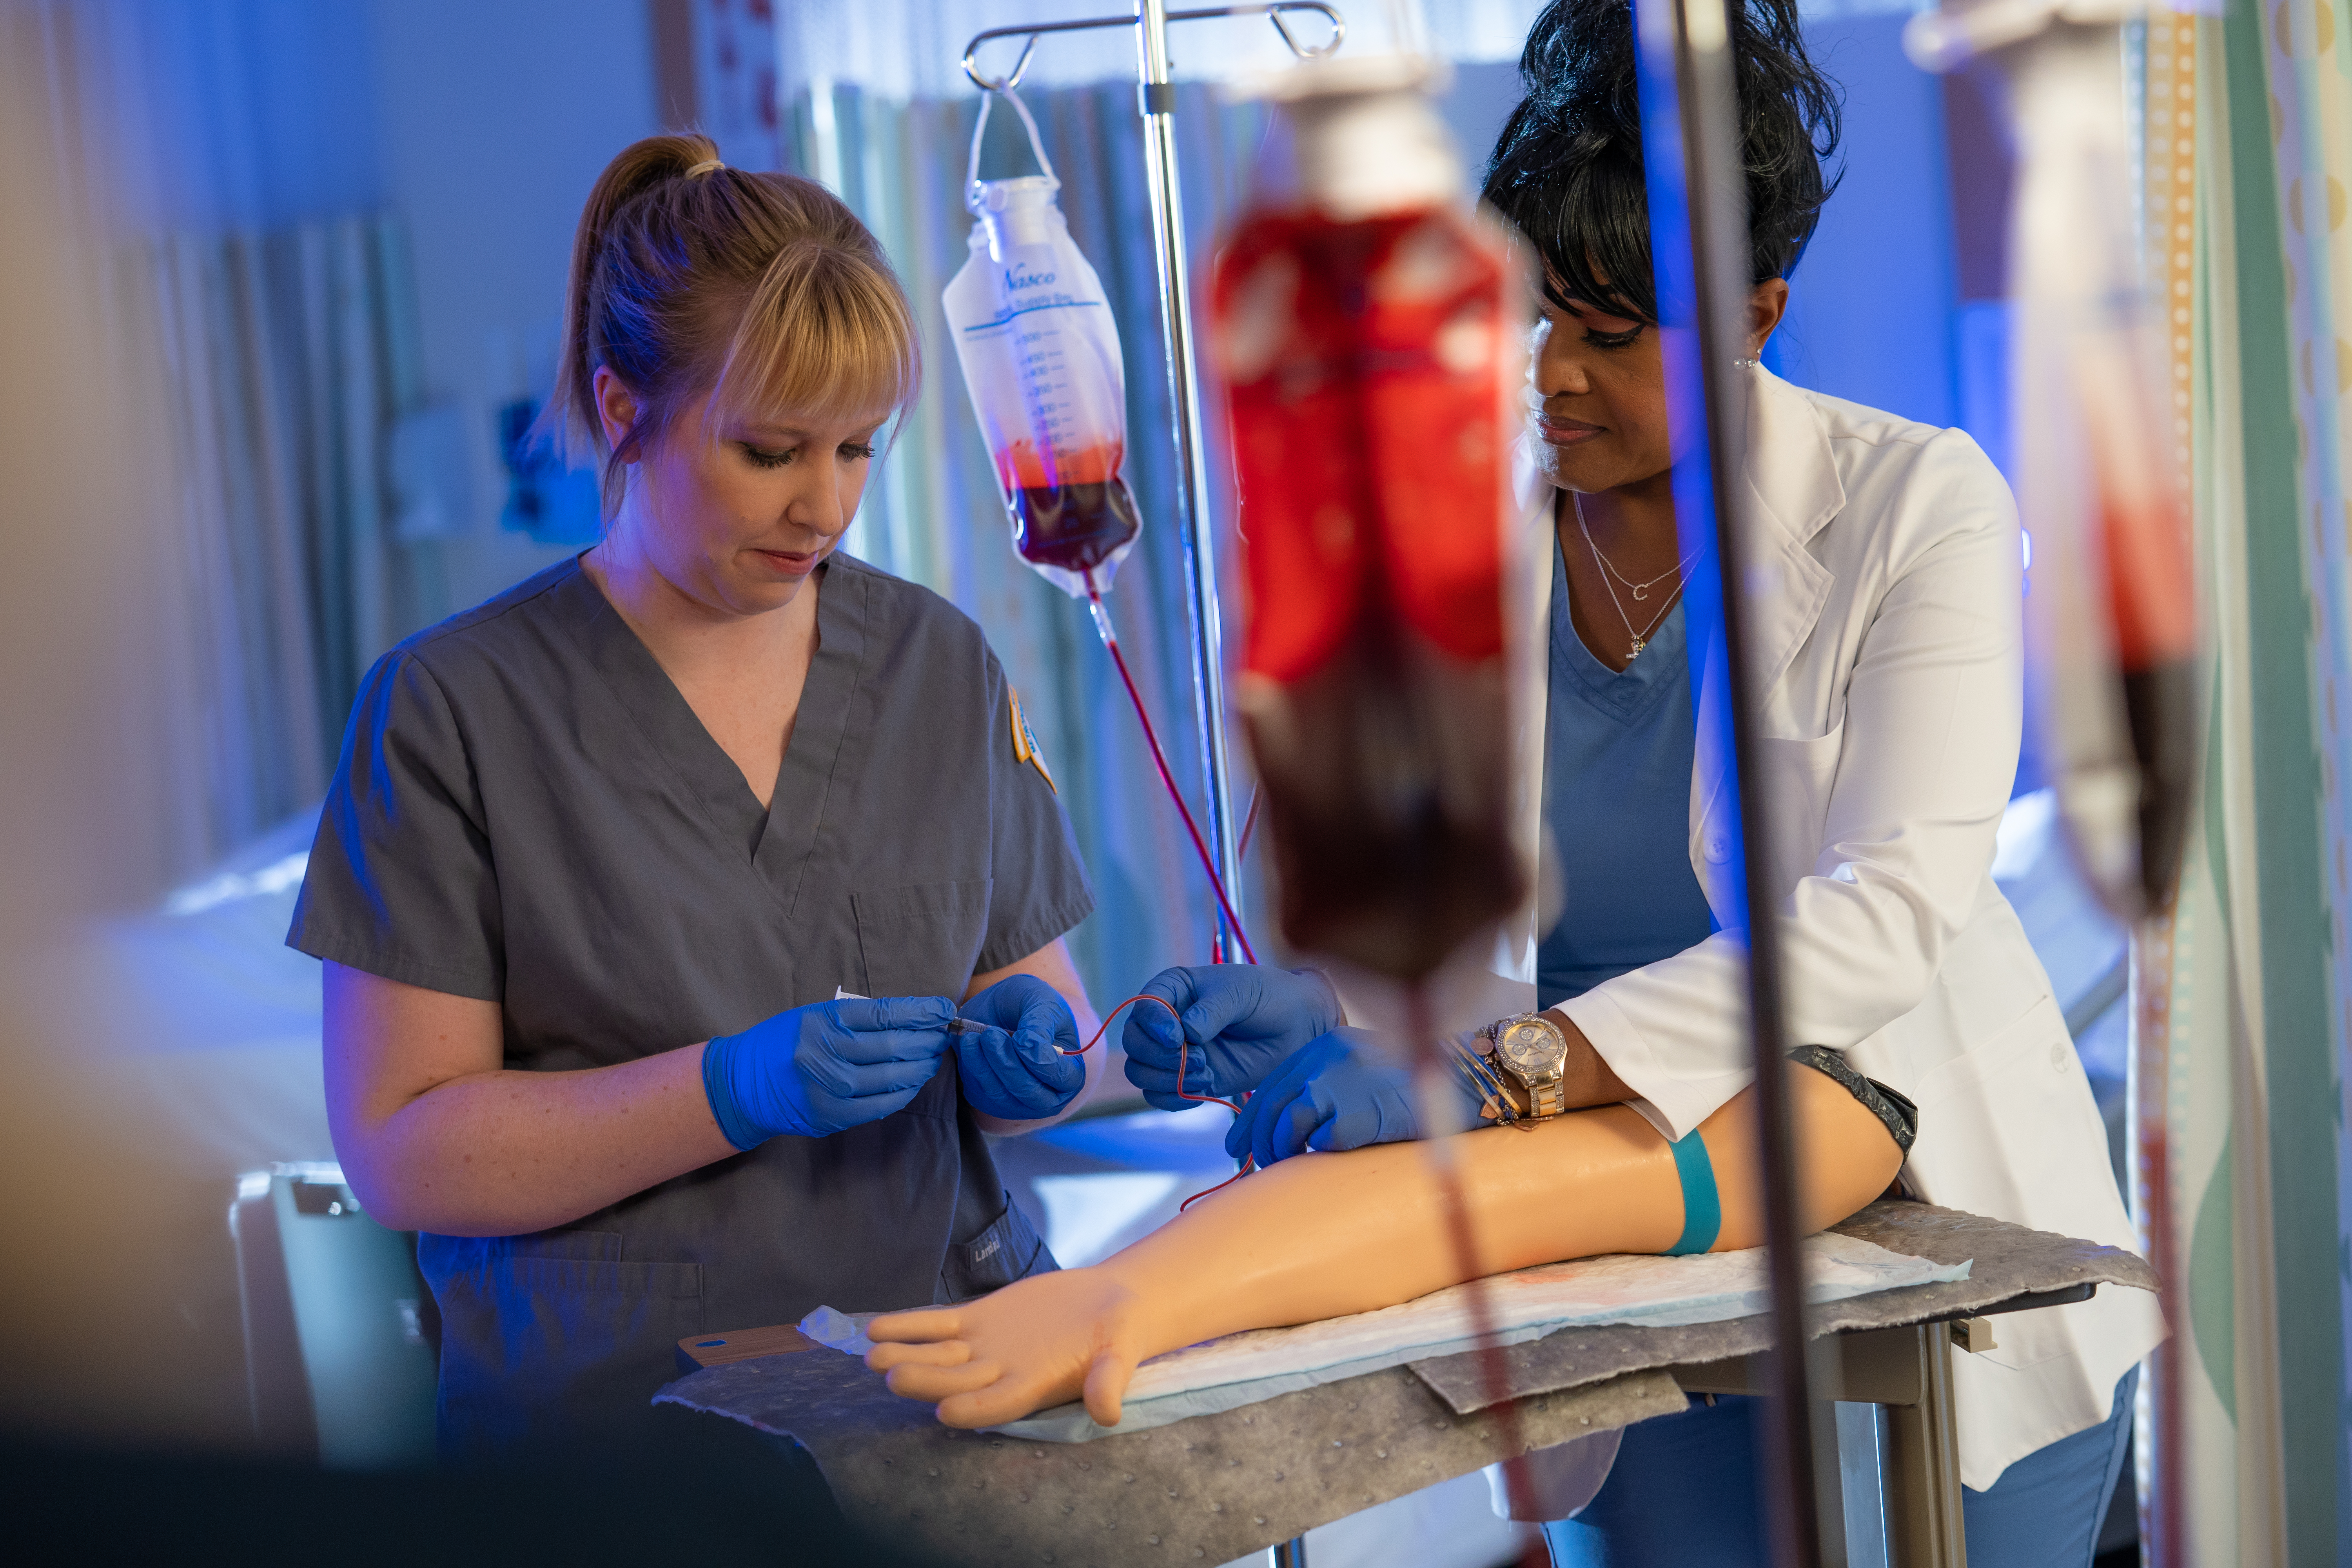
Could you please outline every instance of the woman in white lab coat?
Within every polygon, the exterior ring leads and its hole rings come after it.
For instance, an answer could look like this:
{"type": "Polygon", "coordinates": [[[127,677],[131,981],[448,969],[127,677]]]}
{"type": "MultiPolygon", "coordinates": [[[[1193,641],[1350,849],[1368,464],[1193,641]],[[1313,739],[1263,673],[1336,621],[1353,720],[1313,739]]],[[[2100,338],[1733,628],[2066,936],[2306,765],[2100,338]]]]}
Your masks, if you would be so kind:
{"type": "MultiPolygon", "coordinates": [[[[1779,902],[1789,1039],[1820,1047],[1917,1103],[1918,1130],[1902,1186],[1925,1201],[2129,1248],[2135,1236],[2113,1179],[2103,1126],[2047,977],[1990,870],[2017,763],[2021,723],[2021,549],[2015,509],[2002,479],[1969,437],[1793,387],[1755,363],[1788,301],[1788,280],[1830,190],[1820,163],[1837,138],[1836,89],[1809,61],[1790,0],[1733,5],[1754,270],[1748,358],[1742,361],[1748,618],[1763,686],[1759,767],[1770,856],[1759,873],[1779,902]]],[[[1559,1091],[1568,1106],[1629,1104],[1668,1140],[1684,1137],[1750,1083],[1736,824],[1728,809],[1722,649],[1684,647],[1675,527],[1628,6],[1623,0],[1555,0],[1533,27],[1521,65],[1528,95],[1501,133],[1483,194],[1529,238],[1546,271],[1527,441],[1531,611],[1547,724],[1527,754],[1526,841],[1549,837],[1564,872],[1565,913],[1545,932],[1528,921],[1490,1009],[1540,1007],[1566,1038],[1559,1091]]],[[[2002,1318],[1998,1348],[1955,1363],[1970,1560],[2085,1563],[2118,1468],[2133,1368],[2164,1331],[2151,1297],[2113,1289],[2086,1303],[2002,1318]]],[[[1400,1131],[1362,1112],[1377,1072],[1326,1042],[1311,1066],[1276,1060],[1329,1024],[1312,988],[1265,972],[1188,971],[1164,979],[1191,1005],[1189,1072],[1223,1095],[1266,1086],[1249,1119],[1285,1129],[1259,1153],[1342,1148],[1400,1131]]],[[[1553,1544],[1564,1562],[1744,1561],[1746,1419],[1708,1411],[1632,1429],[1614,1479],[1553,1544]]],[[[1128,1025],[1130,1077],[1163,1094],[1176,1062],[1174,1031],[1151,1009],[1128,1025]]]]}
{"type": "MultiPolygon", "coordinates": [[[[1916,1143],[1886,1116],[1818,1122],[1808,1157],[1903,1143],[1902,1189],[1925,1201],[2124,1247],[2133,1244],[2096,1109],[2046,976],[1990,870],[2020,751],[2022,677],[2021,541],[2015,508],[1999,474],[1969,438],[1790,386],[1757,363],[1828,190],[1820,162],[1836,140],[1836,90],[1806,58],[1793,0],[1748,0],[1732,7],[1755,270],[1744,389],[1748,615],[1762,679],[1760,795],[1769,854],[1754,868],[1779,904],[1789,1036],[1872,1106],[1872,1088],[1916,1103],[1916,1143]]],[[[1727,810],[1722,648],[1684,645],[1678,548],[1627,0],[1556,0],[1533,29],[1521,67],[1529,94],[1503,132],[1484,192],[1542,258],[1544,288],[1530,396],[1527,511],[1542,726],[1525,753],[1525,842],[1550,841],[1564,886],[1563,912],[1544,931],[1528,915],[1483,1016],[1527,1015],[1558,1041],[1541,1092],[1564,1137],[1637,1136],[1677,1151],[1743,1104],[1750,1070],[1736,827],[1727,810]]],[[[2087,1563],[2119,1463],[2134,1365],[2164,1331],[2151,1298],[2111,1290],[2086,1303],[2002,1318],[1997,1348],[1956,1364],[1961,1471],[1971,1563],[2087,1563]]],[[[1271,1161],[1413,1137],[1416,1121],[1396,1069],[1315,977],[1227,965],[1165,973],[1154,984],[1184,1016],[1139,1008],[1125,1031],[1130,1079],[1169,1106],[1179,1058],[1194,1092],[1254,1095],[1230,1144],[1271,1161]]],[[[1743,1406],[1728,1402],[1628,1429],[1621,1452],[1565,1468],[1549,1539],[1562,1563],[1749,1563],[1759,1556],[1752,1444],[1743,1406]]],[[[1156,1331],[1178,1344],[1228,1325],[1300,1321],[1291,1274],[1386,1276],[1391,1249],[1420,1215],[1334,1211],[1357,1194],[1388,1194],[1382,1167],[1330,1166],[1328,1195],[1300,1191],[1299,1270],[1262,1263],[1222,1279],[1217,1310],[1156,1331]]],[[[1033,1353],[992,1319],[1013,1311],[876,1325],[875,1337],[955,1343],[882,1353],[902,1392],[954,1399],[1033,1353]]],[[[1551,1182],[1477,1166],[1465,1174],[1482,1239],[1511,1226],[1530,1201],[1555,1215],[1646,1201],[1646,1180],[1582,1165],[1551,1182]]],[[[1099,1304],[1079,1277],[1006,1291],[1094,1316],[1097,1346],[1123,1342],[1128,1314],[1164,1311],[1110,1289],[1122,1278],[1182,1279],[1142,1253],[1177,1250],[1184,1222],[1108,1264],[1099,1304]]],[[[1214,1229],[1279,1226],[1273,1218],[1204,1205],[1181,1244],[1215,1259],[1214,1229]]],[[[1514,1151],[1528,1141],[1472,1133],[1464,1146],[1514,1151]]]]}

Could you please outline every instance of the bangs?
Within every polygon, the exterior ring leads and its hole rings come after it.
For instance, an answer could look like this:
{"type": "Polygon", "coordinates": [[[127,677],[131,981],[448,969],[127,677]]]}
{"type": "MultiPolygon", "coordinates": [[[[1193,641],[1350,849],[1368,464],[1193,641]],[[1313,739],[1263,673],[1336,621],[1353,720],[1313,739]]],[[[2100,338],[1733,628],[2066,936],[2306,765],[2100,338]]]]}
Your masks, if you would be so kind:
{"type": "Polygon", "coordinates": [[[803,241],[779,253],[748,300],[727,349],[708,405],[710,417],[750,417],[820,410],[902,412],[917,399],[921,377],[919,338],[913,314],[896,277],[875,261],[831,246],[803,241]]]}
{"type": "Polygon", "coordinates": [[[1486,198],[1518,229],[1541,259],[1543,297],[1566,310],[1572,300],[1619,317],[1654,324],[1658,318],[1643,168],[1620,147],[1580,160],[1549,164],[1539,146],[1510,149],[1521,158],[1504,156],[1487,184],[1486,198]]]}

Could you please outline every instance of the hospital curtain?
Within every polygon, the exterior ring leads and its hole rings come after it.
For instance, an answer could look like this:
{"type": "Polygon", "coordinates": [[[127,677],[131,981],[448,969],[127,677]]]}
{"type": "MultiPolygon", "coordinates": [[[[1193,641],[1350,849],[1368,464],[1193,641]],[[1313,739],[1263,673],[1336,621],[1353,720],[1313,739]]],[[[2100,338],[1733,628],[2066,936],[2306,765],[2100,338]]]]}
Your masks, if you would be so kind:
{"type": "Polygon", "coordinates": [[[169,564],[179,589],[143,634],[167,651],[154,673],[160,717],[139,739],[170,776],[168,836],[178,876],[200,869],[320,798],[362,671],[392,639],[415,563],[388,545],[394,495],[386,470],[395,417],[416,402],[416,338],[401,230],[372,211],[372,152],[353,126],[363,21],[282,0],[7,0],[17,37],[37,50],[51,154],[79,205],[80,258],[107,302],[109,338],[91,346],[141,397],[122,413],[121,439],[167,477],[149,520],[147,547],[169,564]]]}
{"type": "Polygon", "coordinates": [[[389,641],[384,445],[396,396],[386,336],[394,315],[386,302],[399,271],[399,236],[387,223],[355,217],[259,234],[180,235],[141,247],[126,258],[131,287],[148,294],[166,368],[180,486],[166,533],[184,563],[190,659],[180,673],[189,752],[201,763],[188,806],[204,814],[194,826],[216,854],[244,843],[320,797],[362,671],[389,641]]]}
{"type": "Polygon", "coordinates": [[[2351,1544],[2346,1336],[2352,1326],[2345,1054],[2352,1037],[2352,883],[2347,883],[2352,753],[2352,604],[2343,460],[2352,436],[2352,247],[2343,195],[2352,184],[2352,52],[2336,0],[2232,0],[2219,16],[2156,13],[2133,35],[2128,73],[2143,137],[2142,219],[2152,285],[2160,295],[2183,477],[2192,499],[2209,658],[2203,795],[2176,907],[2135,942],[2136,1215],[2165,1280],[2172,1338],[2156,1352],[2140,1396],[2143,1538],[2155,1565],[2338,1561],[2351,1544]]]}
{"type": "MultiPolygon", "coordinates": [[[[1080,970],[1096,998],[1116,1001],[1168,963],[1206,963],[1213,907],[1192,851],[1160,784],[1129,701],[1082,606],[1021,564],[941,314],[940,292],[966,258],[971,219],[961,190],[979,95],[897,100],[842,84],[801,92],[783,127],[787,164],[837,189],[887,246],[924,330],[925,382],[921,400],[893,441],[846,546],[864,559],[940,593],[979,621],[1015,684],[1058,784],[1095,889],[1098,912],[1071,937],[1080,970]]],[[[1075,241],[1099,272],[1116,311],[1125,358],[1129,429],[1127,475],[1144,516],[1144,538],[1121,568],[1110,601],[1119,635],[1179,779],[1197,812],[1201,801],[1166,372],[1140,134],[1131,82],[1025,93],[1063,187],[1059,197],[1075,241]]],[[[1204,86],[1179,89],[1187,233],[1198,258],[1237,205],[1261,123],[1255,107],[1222,104],[1204,86]]],[[[992,114],[984,174],[1028,173],[1030,162],[1011,114],[992,114]]],[[[1225,619],[1229,637],[1238,622],[1229,593],[1225,619]]]]}

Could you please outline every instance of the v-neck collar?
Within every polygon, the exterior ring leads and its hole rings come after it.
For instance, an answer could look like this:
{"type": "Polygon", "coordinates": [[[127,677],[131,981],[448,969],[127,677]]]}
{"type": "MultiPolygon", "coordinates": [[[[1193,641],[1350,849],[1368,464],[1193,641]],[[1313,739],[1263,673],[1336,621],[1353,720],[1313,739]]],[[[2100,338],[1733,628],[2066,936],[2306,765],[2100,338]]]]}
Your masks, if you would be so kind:
{"type": "Polygon", "coordinates": [[[637,727],[654,758],[728,855],[759,876],[789,908],[811,852],[842,750],[851,703],[866,653],[867,585],[860,574],[836,570],[834,561],[819,565],[816,647],[769,805],[762,809],[740,769],[704,725],[652,653],[574,559],[572,575],[555,589],[562,616],[590,664],[637,727]]]}
{"type": "Polygon", "coordinates": [[[1585,643],[1574,626],[1565,566],[1565,547],[1554,531],[1550,607],[1550,657],[1556,701],[1562,673],[1573,678],[1573,689],[1594,710],[1628,726],[1643,719],[1675,681],[1686,679],[1685,626],[1683,603],[1677,601],[1655,625],[1643,649],[1622,670],[1612,669],[1585,643]]]}

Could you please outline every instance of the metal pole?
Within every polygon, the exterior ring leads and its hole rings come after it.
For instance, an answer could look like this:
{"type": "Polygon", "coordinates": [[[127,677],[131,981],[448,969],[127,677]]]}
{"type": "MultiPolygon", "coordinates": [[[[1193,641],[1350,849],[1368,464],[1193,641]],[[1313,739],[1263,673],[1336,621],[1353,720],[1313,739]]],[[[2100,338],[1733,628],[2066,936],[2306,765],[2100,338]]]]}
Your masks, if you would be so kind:
{"type": "MultiPolygon", "coordinates": [[[[1749,581],[1743,444],[1746,397],[1735,363],[1748,358],[1747,307],[1752,288],[1734,63],[1725,0],[1638,0],[1642,83],[1662,325],[1684,329],[1684,374],[1667,371],[1674,419],[1704,429],[1704,472],[1676,476],[1677,500],[1710,494],[1717,580],[1693,597],[1720,613],[1740,832],[1749,995],[1774,1346],[1763,1459],[1767,1533],[1775,1563],[1805,1568],[1843,1555],[1843,1530],[1824,1530],[1823,1465],[1814,1428],[1816,1389],[1803,1289],[1776,902],[1761,874],[1768,862],[1755,717],[1761,698],[1741,587],[1749,581]],[[1688,262],[1676,254],[1684,237],[1658,221],[1678,205],[1687,216],[1688,262]]],[[[1685,539],[1706,520],[1684,513],[1685,539]]]]}
{"type": "MultiPolygon", "coordinates": [[[[1140,104],[1154,228],[1178,473],[1178,521],[1185,556],[1185,587],[1192,637],[1191,655],[1209,836],[1221,877],[1237,906],[1241,896],[1236,826],[1232,815],[1225,735],[1221,620],[1215,539],[1210,525],[1209,489],[1192,345],[1192,329],[1173,114],[1176,92],[1171,82],[1165,0],[1136,0],[1140,104]]],[[[1230,950],[1229,933],[1219,945],[1230,950]]]]}

